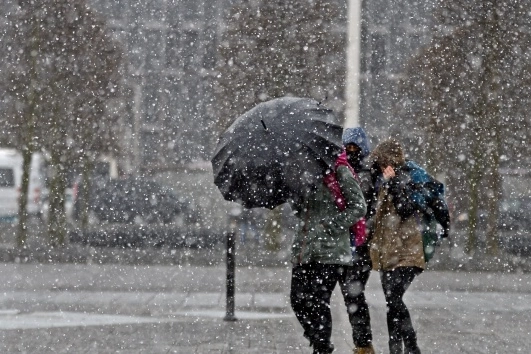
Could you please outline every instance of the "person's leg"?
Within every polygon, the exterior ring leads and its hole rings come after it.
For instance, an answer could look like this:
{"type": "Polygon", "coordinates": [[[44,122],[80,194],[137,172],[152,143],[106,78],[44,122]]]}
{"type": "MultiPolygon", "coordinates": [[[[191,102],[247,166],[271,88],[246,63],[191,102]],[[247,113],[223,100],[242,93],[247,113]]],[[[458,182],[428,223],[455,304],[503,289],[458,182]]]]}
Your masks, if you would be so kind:
{"type": "Polygon", "coordinates": [[[314,347],[314,353],[331,353],[334,346],[330,343],[332,328],[332,318],[330,308],[330,299],[338,278],[337,270],[338,266],[313,263],[308,265],[294,266],[292,273],[292,281],[290,298],[292,307],[298,320],[301,324],[304,330],[304,336],[310,340],[310,344],[314,347]]]}
{"type": "Polygon", "coordinates": [[[304,331],[304,336],[310,340],[314,335],[313,324],[310,318],[310,309],[306,306],[314,300],[311,293],[311,269],[309,265],[295,265],[292,270],[291,289],[290,296],[291,306],[296,316],[304,331]]]}
{"type": "MultiPolygon", "coordinates": [[[[402,337],[404,345],[404,350],[405,354],[420,354],[421,352],[418,346],[417,341],[417,336],[413,326],[413,324],[408,310],[404,302],[404,308],[405,310],[403,314],[404,320],[402,321],[400,330],[402,334],[402,337]]],[[[405,267],[401,269],[404,287],[404,294],[411,284],[415,277],[423,271],[419,268],[413,267],[405,267]]]]}
{"type": "Polygon", "coordinates": [[[381,280],[387,307],[387,322],[389,334],[389,345],[391,354],[395,354],[402,353],[402,342],[405,345],[406,353],[420,353],[417,343],[416,334],[414,330],[409,312],[403,300],[403,296],[413,280],[415,276],[419,274],[422,270],[412,267],[399,267],[392,271],[385,271],[381,273],[381,280]]]}
{"type": "Polygon", "coordinates": [[[389,338],[389,344],[390,354],[400,354],[403,352],[401,335],[399,327],[400,315],[401,309],[399,303],[401,302],[400,287],[395,284],[400,284],[401,279],[399,277],[399,273],[395,271],[384,271],[380,273],[381,277],[381,282],[386,302],[387,310],[387,323],[389,338]]]}
{"type": "Polygon", "coordinates": [[[369,347],[372,342],[372,334],[369,310],[365,295],[365,288],[371,272],[369,253],[361,251],[357,251],[354,266],[346,268],[345,275],[340,283],[341,289],[347,310],[352,330],[353,341],[356,347],[360,348],[369,347]]]}
{"type": "Polygon", "coordinates": [[[332,353],[334,347],[331,342],[332,328],[332,316],[330,306],[330,302],[333,291],[342,274],[344,273],[344,266],[334,265],[317,264],[315,277],[313,283],[313,292],[315,295],[315,304],[314,309],[317,321],[317,328],[316,332],[318,335],[316,341],[314,341],[314,354],[321,354],[332,353]]]}

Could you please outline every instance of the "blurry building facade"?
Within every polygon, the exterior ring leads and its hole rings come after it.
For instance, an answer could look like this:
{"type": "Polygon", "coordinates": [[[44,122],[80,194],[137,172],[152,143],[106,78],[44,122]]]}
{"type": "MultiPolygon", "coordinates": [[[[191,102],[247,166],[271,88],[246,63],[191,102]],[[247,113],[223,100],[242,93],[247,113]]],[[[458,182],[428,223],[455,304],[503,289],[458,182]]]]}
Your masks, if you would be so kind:
{"type": "MultiPolygon", "coordinates": [[[[158,170],[170,169],[197,161],[209,161],[212,150],[217,140],[210,129],[217,118],[214,103],[213,83],[216,63],[216,49],[224,27],[225,15],[231,6],[240,0],[135,0],[89,0],[90,7],[105,18],[116,39],[122,43],[127,57],[126,94],[123,100],[126,130],[124,138],[128,147],[126,158],[135,169],[158,170]]],[[[417,50],[430,39],[431,13],[433,9],[429,3],[413,0],[395,2],[387,0],[362,1],[362,22],[360,108],[360,122],[376,140],[388,136],[393,126],[393,106],[396,101],[397,82],[403,75],[404,66],[417,50]]],[[[332,0],[340,2],[345,9],[349,0],[332,0]]]]}
{"type": "Polygon", "coordinates": [[[217,33],[222,4],[221,0],[202,1],[194,0],[88,0],[89,6],[105,19],[116,40],[122,44],[126,57],[125,94],[123,98],[126,131],[124,135],[128,164],[137,171],[154,171],[174,168],[180,165],[203,159],[209,160],[213,139],[208,132],[208,128],[214,118],[212,104],[212,80],[216,57],[217,33]]]}
{"type": "Polygon", "coordinates": [[[432,16],[436,3],[416,0],[395,1],[383,0],[363,0],[362,5],[361,44],[360,67],[361,74],[360,83],[360,122],[376,140],[388,137],[399,129],[402,140],[413,139],[412,132],[403,131],[401,124],[395,120],[396,116],[394,109],[397,99],[398,81],[404,78],[405,65],[424,45],[428,44],[433,33],[433,20],[432,16]]]}
{"type": "MultiPolygon", "coordinates": [[[[89,6],[104,18],[115,37],[123,46],[126,56],[125,94],[122,105],[126,107],[121,110],[125,116],[124,146],[131,148],[125,150],[131,169],[154,171],[181,167],[199,161],[209,161],[217,139],[211,128],[217,121],[213,85],[217,56],[216,50],[225,27],[226,15],[232,6],[242,2],[241,0],[88,0],[89,6]]],[[[340,3],[345,9],[347,0],[332,0],[340,3]]],[[[342,18],[341,23],[346,36],[346,24],[342,18]]]]}

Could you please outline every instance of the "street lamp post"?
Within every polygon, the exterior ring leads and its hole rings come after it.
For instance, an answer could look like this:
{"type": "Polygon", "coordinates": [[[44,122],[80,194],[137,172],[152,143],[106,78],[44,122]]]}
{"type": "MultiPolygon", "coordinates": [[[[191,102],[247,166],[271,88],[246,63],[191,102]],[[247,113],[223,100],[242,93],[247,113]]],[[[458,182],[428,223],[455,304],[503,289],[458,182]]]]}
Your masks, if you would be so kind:
{"type": "Polygon", "coordinates": [[[361,20],[361,0],[348,0],[348,6],[347,35],[348,41],[347,46],[346,102],[346,109],[344,127],[354,127],[359,126],[359,110],[360,74],[361,20]]]}

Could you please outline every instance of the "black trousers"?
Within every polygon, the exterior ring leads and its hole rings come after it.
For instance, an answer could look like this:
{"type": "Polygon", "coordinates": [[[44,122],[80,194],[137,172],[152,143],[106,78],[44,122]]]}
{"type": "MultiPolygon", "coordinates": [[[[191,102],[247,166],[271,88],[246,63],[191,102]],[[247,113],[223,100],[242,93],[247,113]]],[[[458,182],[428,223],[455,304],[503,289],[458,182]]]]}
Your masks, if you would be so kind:
{"type": "Polygon", "coordinates": [[[421,354],[418,347],[416,334],[411,319],[409,312],[403,300],[403,296],[415,277],[421,273],[422,269],[415,267],[399,267],[391,271],[383,271],[380,273],[382,286],[387,306],[387,323],[389,335],[389,345],[391,354],[402,354],[404,348],[406,353],[417,354],[421,354]]]}
{"type": "Polygon", "coordinates": [[[365,245],[357,248],[355,253],[353,266],[347,266],[339,283],[340,285],[352,330],[353,341],[356,347],[368,347],[372,342],[372,335],[370,315],[368,306],[365,295],[365,288],[369,278],[371,270],[371,263],[369,251],[369,247],[365,245]]]}
{"type": "Polygon", "coordinates": [[[330,299],[333,291],[337,283],[344,277],[345,267],[341,265],[335,265],[315,263],[308,263],[310,264],[295,265],[292,270],[291,290],[290,297],[292,308],[299,322],[303,328],[305,337],[309,339],[311,345],[317,348],[333,348],[330,342],[332,329],[332,318],[330,308],[330,299]]]}

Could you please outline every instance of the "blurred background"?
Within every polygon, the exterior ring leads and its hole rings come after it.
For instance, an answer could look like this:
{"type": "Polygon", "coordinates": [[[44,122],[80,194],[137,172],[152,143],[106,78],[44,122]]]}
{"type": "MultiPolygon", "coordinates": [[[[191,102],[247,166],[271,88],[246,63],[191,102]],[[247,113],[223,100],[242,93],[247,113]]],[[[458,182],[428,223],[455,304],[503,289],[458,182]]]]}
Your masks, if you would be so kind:
{"type": "Polygon", "coordinates": [[[335,111],[339,125],[361,125],[367,130],[373,147],[381,140],[391,136],[405,143],[409,157],[420,162],[445,183],[454,226],[448,258],[501,257],[505,254],[525,256],[530,250],[530,195],[529,106],[531,82],[529,1],[509,2],[485,1],[407,1],[299,0],[289,2],[253,0],[61,0],[57,1],[11,1],[0,4],[0,122],[0,186],[4,244],[21,250],[32,242],[32,228],[36,227],[45,247],[61,247],[71,244],[129,247],[138,246],[205,247],[223,242],[223,235],[237,223],[241,243],[267,245],[270,252],[287,251],[294,223],[286,206],[272,211],[265,209],[242,210],[239,205],[224,201],[213,182],[210,161],[219,136],[237,117],[260,102],[283,96],[313,97],[335,111]],[[354,77],[360,93],[354,98],[348,93],[349,77],[354,77]],[[352,98],[358,103],[354,121],[346,112],[352,98]],[[352,23],[352,8],[360,21],[352,23]]]}

